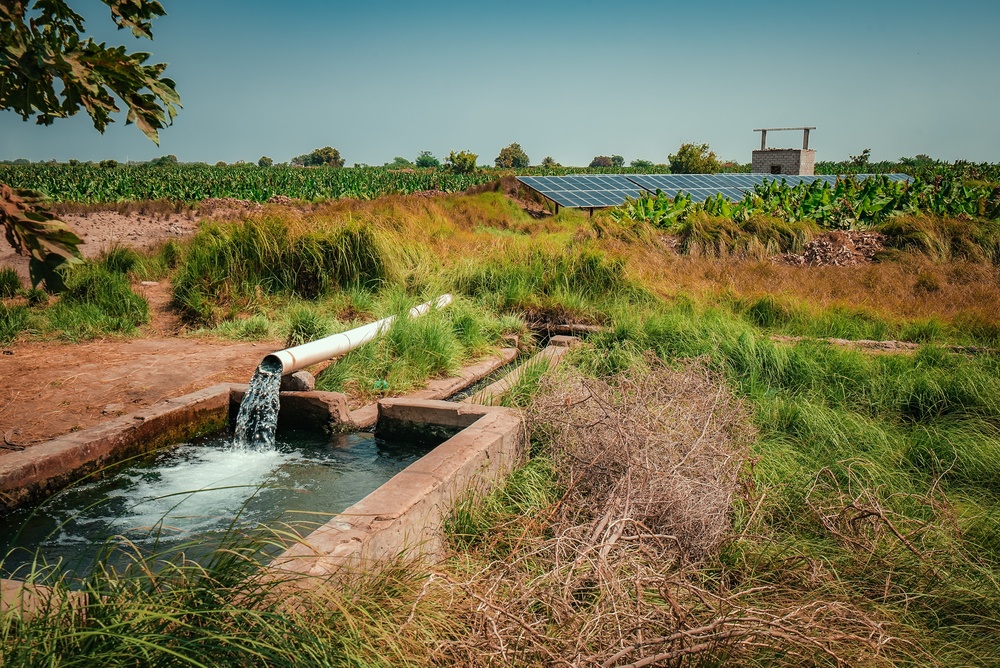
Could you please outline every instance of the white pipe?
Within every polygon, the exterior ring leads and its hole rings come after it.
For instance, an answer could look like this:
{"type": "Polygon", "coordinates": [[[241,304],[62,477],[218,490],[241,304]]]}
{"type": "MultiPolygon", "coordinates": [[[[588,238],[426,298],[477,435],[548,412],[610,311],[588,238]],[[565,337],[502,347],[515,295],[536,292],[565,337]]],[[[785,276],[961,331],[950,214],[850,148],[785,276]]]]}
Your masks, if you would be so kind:
{"type": "MultiPolygon", "coordinates": [[[[278,361],[282,366],[282,377],[311,365],[345,353],[373,339],[390,328],[396,316],[391,316],[363,326],[297,346],[272,353],[265,357],[264,361],[278,361]]],[[[452,302],[452,295],[446,294],[436,299],[413,307],[409,312],[409,317],[417,317],[427,313],[432,308],[443,308],[452,302]]]]}

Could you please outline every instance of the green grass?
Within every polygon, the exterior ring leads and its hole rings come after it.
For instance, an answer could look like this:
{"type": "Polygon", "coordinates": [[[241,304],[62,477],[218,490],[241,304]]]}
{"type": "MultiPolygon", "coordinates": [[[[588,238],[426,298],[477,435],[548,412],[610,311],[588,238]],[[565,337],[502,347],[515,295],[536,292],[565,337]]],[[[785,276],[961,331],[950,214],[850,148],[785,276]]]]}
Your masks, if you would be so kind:
{"type": "Polygon", "coordinates": [[[382,234],[372,227],[349,223],[295,231],[286,221],[275,218],[262,218],[224,225],[205,226],[190,242],[173,278],[175,304],[190,321],[211,323],[222,304],[237,304],[243,307],[261,303],[262,297],[274,295],[312,299],[329,296],[336,290],[348,288],[376,289],[399,282],[399,258],[382,234]]]}
{"type": "Polygon", "coordinates": [[[0,299],[6,299],[16,296],[23,288],[20,278],[15,269],[11,267],[2,267],[0,270],[0,299]]]}
{"type": "Polygon", "coordinates": [[[27,307],[20,305],[9,306],[0,302],[0,345],[10,345],[16,339],[18,335],[28,327],[29,317],[29,313],[27,307]]]}

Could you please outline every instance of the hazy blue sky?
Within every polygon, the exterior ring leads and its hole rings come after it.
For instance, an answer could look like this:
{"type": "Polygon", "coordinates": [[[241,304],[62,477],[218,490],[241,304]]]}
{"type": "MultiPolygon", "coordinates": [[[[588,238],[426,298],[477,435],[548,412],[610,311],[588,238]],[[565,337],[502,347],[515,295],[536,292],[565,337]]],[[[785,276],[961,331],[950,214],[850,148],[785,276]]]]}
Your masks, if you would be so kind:
{"type": "MultiPolygon", "coordinates": [[[[490,165],[502,147],[517,140],[535,164],[548,154],[564,164],[586,164],[598,153],[662,161],[683,142],[708,142],[720,157],[747,162],[759,139],[754,127],[817,125],[810,142],[819,159],[839,160],[870,146],[874,160],[926,153],[946,160],[1000,161],[1000,4],[997,0],[737,1],[639,1],[373,2],[226,0],[161,0],[169,15],[155,23],[153,43],[113,30],[105,8],[95,0],[71,0],[88,18],[87,29],[100,39],[151,52],[175,80],[185,107],[156,146],[122,120],[100,135],[83,115],[40,128],[8,111],[0,112],[0,158],[144,160],[173,152],[183,161],[255,161],[263,154],[281,162],[324,145],[335,146],[350,163],[380,164],[427,149],[442,157],[452,150],[469,149],[490,165]]],[[[769,146],[796,146],[799,135],[770,136],[769,146]]]]}

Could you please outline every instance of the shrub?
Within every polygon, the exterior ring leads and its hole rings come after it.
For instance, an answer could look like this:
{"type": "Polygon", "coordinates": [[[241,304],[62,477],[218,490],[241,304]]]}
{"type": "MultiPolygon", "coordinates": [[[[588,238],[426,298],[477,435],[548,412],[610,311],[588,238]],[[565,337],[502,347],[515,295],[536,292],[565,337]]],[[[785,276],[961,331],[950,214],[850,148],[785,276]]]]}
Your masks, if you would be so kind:
{"type": "Polygon", "coordinates": [[[550,156],[546,156],[541,163],[541,167],[548,169],[559,167],[561,167],[561,164],[557,162],[550,156]]]}
{"type": "Polygon", "coordinates": [[[638,159],[630,161],[630,167],[647,169],[645,168],[652,168],[655,164],[648,160],[638,159]]]}
{"type": "Polygon", "coordinates": [[[273,159],[267,156],[262,156],[258,161],[258,166],[263,167],[269,167],[273,166],[273,159]]]}
{"type": "Polygon", "coordinates": [[[720,165],[715,153],[711,151],[708,144],[699,144],[685,143],[680,146],[677,153],[669,156],[670,172],[677,174],[716,173],[720,170],[720,165]]]}
{"type": "Polygon", "coordinates": [[[530,162],[528,155],[523,150],[518,143],[513,143],[502,149],[495,161],[495,166],[499,168],[525,168],[529,166],[530,162]]]}

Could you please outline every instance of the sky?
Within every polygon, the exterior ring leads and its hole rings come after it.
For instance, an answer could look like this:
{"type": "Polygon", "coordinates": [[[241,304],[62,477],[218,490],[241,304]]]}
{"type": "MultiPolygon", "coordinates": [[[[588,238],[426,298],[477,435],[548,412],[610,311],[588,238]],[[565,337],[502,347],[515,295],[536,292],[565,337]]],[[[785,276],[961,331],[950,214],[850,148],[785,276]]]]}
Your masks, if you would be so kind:
{"type": "MultiPolygon", "coordinates": [[[[154,22],[152,43],[115,30],[106,8],[96,0],[69,0],[87,19],[86,32],[99,40],[153,53],[152,61],[169,63],[166,74],[175,80],[184,106],[157,146],[121,117],[101,135],[84,113],[45,127],[0,110],[0,159],[146,160],[171,153],[183,162],[253,161],[266,154],[278,163],[327,145],[337,148],[349,164],[380,164],[428,150],[441,159],[454,149],[477,152],[480,164],[491,164],[502,147],[517,141],[536,165],[547,155],[566,165],[587,165],[596,154],[662,162],[684,142],[708,143],[720,158],[748,162],[759,141],[758,127],[816,126],[809,140],[819,160],[843,160],[870,147],[873,161],[923,154],[945,160],[1000,161],[1000,3],[996,0],[739,1],[729,0],[672,1],[514,0],[486,3],[465,1],[161,0],[168,15],[154,22]]],[[[769,133],[769,147],[800,147],[801,133],[769,133]]]]}

